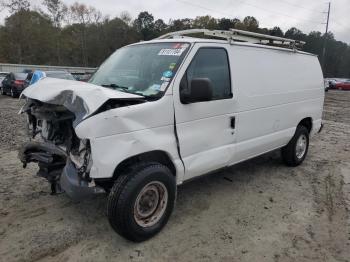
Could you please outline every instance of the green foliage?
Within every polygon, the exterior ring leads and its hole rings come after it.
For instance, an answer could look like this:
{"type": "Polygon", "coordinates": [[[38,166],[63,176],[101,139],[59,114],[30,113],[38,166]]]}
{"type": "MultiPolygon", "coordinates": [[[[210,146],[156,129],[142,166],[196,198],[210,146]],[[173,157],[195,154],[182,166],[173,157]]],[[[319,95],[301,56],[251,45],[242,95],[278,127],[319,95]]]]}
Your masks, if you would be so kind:
{"type": "Polygon", "coordinates": [[[168,26],[168,31],[170,32],[184,30],[190,29],[192,26],[192,19],[187,18],[185,19],[178,19],[170,21],[170,24],[168,26]]]}
{"type": "Polygon", "coordinates": [[[284,34],[280,27],[275,26],[275,27],[270,30],[269,29],[269,34],[273,36],[282,37],[284,37],[284,34]]]}
{"type": "Polygon", "coordinates": [[[251,31],[253,32],[257,32],[259,27],[259,22],[256,20],[257,19],[251,16],[248,16],[244,18],[243,23],[243,24],[245,28],[245,30],[251,31]]]}
{"type": "MultiPolygon", "coordinates": [[[[101,12],[92,7],[77,2],[70,6],[66,6],[62,0],[41,0],[47,12],[31,10],[29,0],[7,0],[6,5],[11,15],[5,19],[5,24],[0,27],[0,62],[56,65],[89,66],[99,66],[111,53],[125,45],[143,40],[149,40],[169,32],[197,28],[227,30],[234,28],[305,41],[304,51],[313,53],[321,57],[324,43],[325,36],[320,32],[315,31],[305,34],[299,29],[292,27],[284,33],[278,25],[270,29],[259,27],[259,22],[255,17],[247,16],[243,20],[224,18],[217,19],[210,16],[200,16],[193,19],[188,18],[171,20],[167,24],[161,19],[155,20],[152,14],[145,11],[140,13],[134,21],[127,12],[121,13],[120,17],[110,18],[102,16],[101,12]]],[[[327,50],[323,69],[326,77],[350,77],[350,46],[345,43],[335,40],[333,34],[329,33],[327,37],[327,50]]]]}
{"type": "Polygon", "coordinates": [[[210,30],[218,29],[217,22],[218,21],[214,18],[208,15],[206,16],[199,16],[194,19],[192,23],[192,27],[195,28],[212,29],[210,30]]]}
{"type": "Polygon", "coordinates": [[[296,40],[305,41],[307,36],[300,30],[294,27],[290,28],[290,29],[286,31],[285,36],[287,38],[295,39],[296,40]]]}
{"type": "Polygon", "coordinates": [[[156,36],[154,28],[155,27],[154,23],[154,19],[153,15],[149,14],[148,12],[144,11],[145,12],[141,12],[135,20],[134,19],[133,25],[136,31],[142,34],[144,40],[149,40],[155,37],[156,36]]]}
{"type": "Polygon", "coordinates": [[[5,26],[0,29],[1,30],[0,34],[2,39],[0,44],[2,52],[0,56],[4,58],[4,60],[10,63],[30,63],[34,61],[39,64],[50,64],[51,57],[53,53],[52,44],[53,46],[53,41],[54,29],[50,20],[46,17],[37,12],[22,9],[9,17],[5,19],[5,26]]]}

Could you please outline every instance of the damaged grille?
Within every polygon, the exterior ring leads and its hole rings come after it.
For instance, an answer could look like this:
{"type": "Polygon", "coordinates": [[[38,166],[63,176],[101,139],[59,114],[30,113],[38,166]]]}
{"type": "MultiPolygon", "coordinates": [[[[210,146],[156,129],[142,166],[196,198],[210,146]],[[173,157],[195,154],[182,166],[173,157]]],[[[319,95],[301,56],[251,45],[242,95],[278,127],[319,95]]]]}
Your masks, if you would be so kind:
{"type": "Polygon", "coordinates": [[[24,145],[20,151],[19,156],[25,167],[28,162],[37,162],[39,167],[38,175],[44,177],[55,187],[65,166],[67,161],[71,161],[75,166],[81,179],[89,180],[89,171],[91,163],[90,142],[86,139],[81,140],[77,137],[73,128],[73,122],[75,118],[74,114],[62,106],[53,105],[34,101],[27,102],[27,106],[23,110],[27,115],[27,120],[28,133],[30,137],[30,142],[24,145]]]}

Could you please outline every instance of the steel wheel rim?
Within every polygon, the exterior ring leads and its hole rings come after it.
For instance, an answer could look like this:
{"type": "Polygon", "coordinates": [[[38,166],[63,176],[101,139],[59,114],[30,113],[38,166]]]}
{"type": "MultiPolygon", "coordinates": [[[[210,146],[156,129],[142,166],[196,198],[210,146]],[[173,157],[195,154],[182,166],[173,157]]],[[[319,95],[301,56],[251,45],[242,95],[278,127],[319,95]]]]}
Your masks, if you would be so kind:
{"type": "Polygon", "coordinates": [[[165,212],[167,206],[168,198],[168,193],[167,189],[164,184],[158,181],[153,181],[144,186],[138,195],[135,202],[134,209],[134,217],[135,221],[139,226],[144,227],[148,227],[152,226],[158,222],[162,217],[165,212]]]}
{"type": "Polygon", "coordinates": [[[298,139],[296,145],[296,157],[299,159],[301,159],[305,154],[307,146],[307,139],[305,135],[303,133],[298,139]]]}

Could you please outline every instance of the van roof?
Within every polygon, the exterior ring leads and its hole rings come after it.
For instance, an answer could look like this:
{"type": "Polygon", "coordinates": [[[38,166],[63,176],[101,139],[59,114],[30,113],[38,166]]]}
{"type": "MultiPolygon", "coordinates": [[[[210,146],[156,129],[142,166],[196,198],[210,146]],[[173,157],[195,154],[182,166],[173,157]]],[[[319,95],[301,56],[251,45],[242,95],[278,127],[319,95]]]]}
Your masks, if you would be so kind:
{"type": "Polygon", "coordinates": [[[158,43],[177,42],[192,43],[190,44],[199,43],[214,43],[225,44],[229,46],[232,45],[243,46],[255,48],[260,48],[276,50],[294,53],[302,54],[306,55],[317,56],[317,55],[310,53],[298,50],[285,48],[260,44],[256,44],[247,42],[241,42],[237,41],[231,42],[230,43],[226,40],[210,39],[203,38],[183,37],[177,37],[179,38],[165,39],[155,39],[147,41],[142,41],[131,45],[135,45],[151,43],[158,43]]]}

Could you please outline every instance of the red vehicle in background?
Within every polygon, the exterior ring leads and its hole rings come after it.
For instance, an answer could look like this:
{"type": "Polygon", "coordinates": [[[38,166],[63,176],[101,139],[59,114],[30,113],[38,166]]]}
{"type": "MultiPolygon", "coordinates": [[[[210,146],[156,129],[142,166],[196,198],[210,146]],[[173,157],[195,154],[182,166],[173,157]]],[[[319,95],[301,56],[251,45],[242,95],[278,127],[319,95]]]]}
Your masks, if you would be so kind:
{"type": "Polygon", "coordinates": [[[350,90],[350,79],[340,82],[336,83],[335,88],[341,90],[350,90]]]}
{"type": "Polygon", "coordinates": [[[27,77],[28,73],[10,73],[3,79],[2,84],[0,91],[1,95],[4,95],[9,94],[13,97],[18,97],[20,94],[25,88],[25,81],[27,77]]]}

